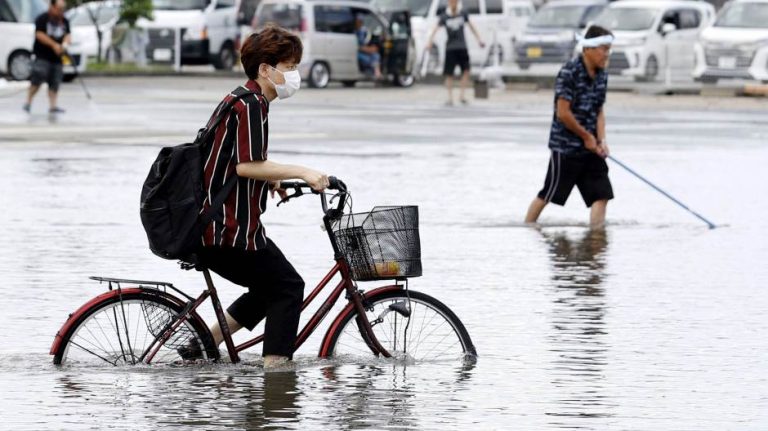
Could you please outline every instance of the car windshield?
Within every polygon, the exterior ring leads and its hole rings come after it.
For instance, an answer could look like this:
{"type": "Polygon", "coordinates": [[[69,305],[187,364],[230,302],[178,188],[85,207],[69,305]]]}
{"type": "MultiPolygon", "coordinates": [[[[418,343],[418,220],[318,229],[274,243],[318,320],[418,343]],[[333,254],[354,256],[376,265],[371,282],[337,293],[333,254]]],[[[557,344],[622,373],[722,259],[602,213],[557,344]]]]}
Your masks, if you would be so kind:
{"type": "Polygon", "coordinates": [[[648,29],[652,27],[658,11],[654,9],[642,8],[607,8],[595,19],[595,24],[615,31],[636,31],[648,29]]]}
{"type": "Polygon", "coordinates": [[[28,23],[33,23],[39,15],[47,11],[48,7],[48,2],[45,0],[9,0],[8,3],[13,12],[14,15],[19,22],[28,23]]]}
{"type": "Polygon", "coordinates": [[[205,9],[210,2],[210,0],[152,0],[154,10],[200,10],[205,9]]]}
{"type": "Polygon", "coordinates": [[[586,9],[586,6],[579,5],[577,6],[556,6],[544,7],[537,12],[530,20],[528,24],[530,27],[541,28],[577,28],[580,26],[582,17],[586,9]]]}
{"type": "Polygon", "coordinates": [[[97,3],[92,3],[87,6],[81,6],[67,11],[66,15],[70,22],[70,26],[80,26],[93,25],[93,18],[97,21],[98,25],[103,25],[116,18],[119,12],[119,7],[115,5],[105,6],[107,5],[100,5],[97,3]],[[92,18],[87,9],[86,8],[88,6],[93,16],[92,18]]]}
{"type": "Polygon", "coordinates": [[[261,26],[272,23],[284,28],[295,31],[300,30],[302,17],[302,6],[297,4],[280,3],[274,4],[264,4],[259,13],[258,18],[258,22],[261,26]]]}
{"type": "Polygon", "coordinates": [[[732,3],[724,8],[719,15],[714,25],[716,27],[760,28],[768,28],[768,3],[732,3]]]}
{"type": "Polygon", "coordinates": [[[417,16],[426,17],[432,2],[431,0],[373,0],[372,5],[383,12],[387,12],[401,10],[409,10],[412,16],[417,16]]]}

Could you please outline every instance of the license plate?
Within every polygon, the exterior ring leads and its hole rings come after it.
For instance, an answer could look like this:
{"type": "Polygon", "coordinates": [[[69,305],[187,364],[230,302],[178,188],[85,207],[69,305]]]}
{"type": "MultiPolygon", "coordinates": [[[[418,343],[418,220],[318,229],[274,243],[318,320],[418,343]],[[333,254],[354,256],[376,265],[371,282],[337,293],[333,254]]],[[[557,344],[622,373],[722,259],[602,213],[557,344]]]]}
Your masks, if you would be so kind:
{"type": "Polygon", "coordinates": [[[542,55],[542,49],[539,47],[529,47],[526,52],[528,58],[540,58],[542,55]]]}
{"type": "Polygon", "coordinates": [[[155,49],[153,52],[153,60],[158,61],[170,61],[172,58],[172,51],[169,49],[155,49]]]}
{"type": "Polygon", "coordinates": [[[726,69],[735,69],[737,64],[736,58],[734,57],[720,57],[718,60],[718,64],[719,68],[726,69]]]}

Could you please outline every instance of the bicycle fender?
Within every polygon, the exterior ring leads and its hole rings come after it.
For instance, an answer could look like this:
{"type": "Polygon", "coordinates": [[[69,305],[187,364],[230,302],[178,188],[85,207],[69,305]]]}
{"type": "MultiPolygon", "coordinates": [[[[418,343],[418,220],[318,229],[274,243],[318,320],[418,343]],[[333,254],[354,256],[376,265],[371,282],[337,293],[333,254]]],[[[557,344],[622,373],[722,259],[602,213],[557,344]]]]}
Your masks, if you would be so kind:
{"type": "MultiPolygon", "coordinates": [[[[143,292],[157,295],[183,306],[185,303],[178,298],[165,292],[154,289],[138,288],[133,288],[117,289],[106,292],[95,297],[88,301],[74,312],[70,314],[63,325],[57,333],[55,337],[49,353],[51,355],[56,355],[61,347],[63,334],[66,334],[80,317],[93,307],[97,306],[120,295],[138,294],[143,292]]],[[[197,313],[194,312],[190,314],[196,319],[201,320],[197,313]]]]}
{"type": "MultiPolygon", "coordinates": [[[[348,314],[355,311],[354,305],[350,302],[345,307],[337,316],[329,327],[323,339],[318,356],[322,358],[327,358],[330,347],[331,337],[333,333],[337,330],[341,323],[348,314]]],[[[403,285],[389,285],[387,286],[379,287],[363,294],[366,299],[375,297],[377,295],[392,291],[403,290],[403,285]]]]}

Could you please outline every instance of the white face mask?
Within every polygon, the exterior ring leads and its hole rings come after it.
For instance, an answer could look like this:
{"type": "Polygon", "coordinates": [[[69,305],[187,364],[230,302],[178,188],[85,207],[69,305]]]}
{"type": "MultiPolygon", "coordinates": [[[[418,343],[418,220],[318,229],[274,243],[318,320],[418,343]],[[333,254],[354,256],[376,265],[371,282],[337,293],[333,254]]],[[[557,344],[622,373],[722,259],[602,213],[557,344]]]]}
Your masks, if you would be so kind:
{"type": "Polygon", "coordinates": [[[286,83],[282,84],[276,84],[271,79],[267,78],[274,86],[279,99],[286,99],[294,95],[299,89],[301,85],[301,78],[298,70],[283,72],[273,67],[272,69],[282,74],[286,83]]]}

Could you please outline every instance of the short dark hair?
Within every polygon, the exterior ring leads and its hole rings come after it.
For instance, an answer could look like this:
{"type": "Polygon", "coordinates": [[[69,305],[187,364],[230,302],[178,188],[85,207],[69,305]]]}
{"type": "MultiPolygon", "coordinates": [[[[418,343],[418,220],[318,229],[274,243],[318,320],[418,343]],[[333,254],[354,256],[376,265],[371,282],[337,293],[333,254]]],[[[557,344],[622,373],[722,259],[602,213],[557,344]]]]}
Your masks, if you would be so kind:
{"type": "Polygon", "coordinates": [[[301,61],[303,50],[302,42],[299,37],[280,27],[273,25],[267,25],[264,29],[257,33],[250,35],[243,44],[241,51],[241,62],[249,79],[258,79],[259,66],[263,63],[275,67],[278,63],[285,62],[292,62],[297,64],[301,61]]]}
{"type": "Polygon", "coordinates": [[[585,34],[585,39],[589,39],[607,35],[613,36],[613,33],[607,29],[597,25],[591,25],[587,30],[585,34]]]}

